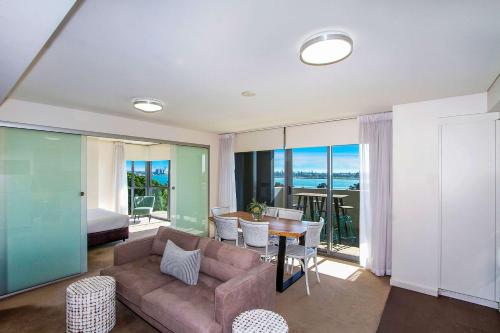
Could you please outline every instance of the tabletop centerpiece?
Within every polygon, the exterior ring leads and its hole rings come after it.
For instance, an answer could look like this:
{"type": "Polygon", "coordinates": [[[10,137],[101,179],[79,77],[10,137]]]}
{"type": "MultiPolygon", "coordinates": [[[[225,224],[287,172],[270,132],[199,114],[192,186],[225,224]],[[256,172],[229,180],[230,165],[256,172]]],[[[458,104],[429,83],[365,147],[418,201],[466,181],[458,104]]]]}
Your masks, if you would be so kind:
{"type": "Polygon", "coordinates": [[[254,197],[248,207],[248,211],[250,212],[252,216],[255,221],[261,221],[264,213],[267,208],[267,207],[266,203],[258,203],[254,197]]]}

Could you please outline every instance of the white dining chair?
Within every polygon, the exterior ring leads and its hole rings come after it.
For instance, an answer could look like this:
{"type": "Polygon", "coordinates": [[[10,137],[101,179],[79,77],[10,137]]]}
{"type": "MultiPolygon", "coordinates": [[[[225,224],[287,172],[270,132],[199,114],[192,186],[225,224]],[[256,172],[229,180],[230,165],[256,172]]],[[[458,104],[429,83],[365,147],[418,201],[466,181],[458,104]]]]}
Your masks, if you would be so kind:
{"type": "Polygon", "coordinates": [[[320,283],[320,280],[317,263],[317,249],[320,243],[320,237],[322,229],[324,225],[324,219],[321,217],[319,222],[308,222],[307,229],[305,237],[305,245],[291,245],[286,248],[286,258],[292,258],[292,262],[291,273],[293,276],[293,267],[294,259],[298,259],[305,274],[305,280],[307,295],[311,295],[310,294],[308,279],[308,263],[311,258],[313,259],[314,265],[315,270],[318,283],[320,283]]]}
{"type": "Polygon", "coordinates": [[[264,213],[264,216],[275,217],[277,217],[278,212],[278,208],[276,207],[267,207],[264,213]]]}
{"type": "Polygon", "coordinates": [[[253,222],[244,220],[240,218],[240,226],[242,230],[243,234],[243,241],[244,247],[254,250],[260,253],[261,257],[264,261],[269,261],[278,254],[278,250],[277,246],[269,243],[269,222],[253,222]]]}
{"type": "Polygon", "coordinates": [[[218,216],[229,213],[230,211],[229,207],[213,207],[211,210],[213,217],[218,216]]]}
{"type": "Polygon", "coordinates": [[[243,242],[242,235],[238,231],[238,218],[234,217],[223,217],[215,215],[214,219],[216,227],[216,239],[219,241],[229,243],[233,243],[237,246],[243,246],[243,242]]]}
{"type": "MultiPolygon", "coordinates": [[[[302,210],[291,209],[283,208],[278,208],[277,217],[280,218],[288,219],[293,220],[300,221],[302,220],[303,212],[302,210]]],[[[292,245],[298,244],[298,240],[295,238],[287,238],[287,246],[292,245]]],[[[278,245],[279,239],[276,237],[271,237],[271,242],[274,244],[278,245]]]]}
{"type": "Polygon", "coordinates": [[[278,208],[278,217],[281,218],[294,220],[301,221],[303,216],[303,212],[302,210],[292,209],[282,208],[278,208]]]}

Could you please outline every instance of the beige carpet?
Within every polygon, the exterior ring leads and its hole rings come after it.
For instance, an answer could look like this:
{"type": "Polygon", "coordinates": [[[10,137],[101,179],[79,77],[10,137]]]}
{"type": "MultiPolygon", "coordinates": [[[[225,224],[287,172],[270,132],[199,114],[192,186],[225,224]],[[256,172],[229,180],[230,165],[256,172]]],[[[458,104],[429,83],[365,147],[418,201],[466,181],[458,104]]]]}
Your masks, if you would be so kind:
{"type": "MultiPolygon", "coordinates": [[[[358,332],[375,332],[377,328],[390,288],[387,278],[378,278],[350,263],[330,259],[322,258],[319,263],[321,283],[317,284],[314,272],[310,270],[311,297],[306,295],[303,278],[281,294],[277,293],[277,311],[284,316],[290,326],[290,332],[358,332]]],[[[65,332],[65,287],[81,277],[77,277],[0,300],[0,333],[18,333],[65,332]]],[[[112,332],[158,332],[118,302],[117,313],[117,324],[112,332]]],[[[112,265],[112,244],[89,250],[89,273],[84,276],[96,275],[101,268],[112,265]]],[[[149,229],[141,235],[150,234],[149,229]]]]}

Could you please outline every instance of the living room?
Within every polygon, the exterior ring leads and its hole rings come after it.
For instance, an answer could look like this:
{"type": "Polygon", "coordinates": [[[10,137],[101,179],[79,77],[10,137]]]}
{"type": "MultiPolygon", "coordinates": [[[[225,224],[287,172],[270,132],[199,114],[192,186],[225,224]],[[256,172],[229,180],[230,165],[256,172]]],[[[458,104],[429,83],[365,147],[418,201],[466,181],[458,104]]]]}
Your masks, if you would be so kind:
{"type": "Polygon", "coordinates": [[[500,328],[500,219],[497,215],[500,90],[500,4],[493,0],[476,3],[459,1],[362,3],[342,1],[268,2],[78,1],[5,1],[0,4],[0,317],[0,332],[72,332],[251,332],[262,326],[263,332],[498,332],[500,328]],[[90,300],[81,292],[93,288],[90,300]]]}

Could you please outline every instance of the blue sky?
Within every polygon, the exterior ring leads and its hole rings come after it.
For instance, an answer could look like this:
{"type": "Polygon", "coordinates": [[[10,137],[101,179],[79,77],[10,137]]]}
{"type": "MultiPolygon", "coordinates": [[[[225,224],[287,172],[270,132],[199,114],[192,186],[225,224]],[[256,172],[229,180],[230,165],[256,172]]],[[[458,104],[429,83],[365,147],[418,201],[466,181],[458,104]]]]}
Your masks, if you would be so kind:
{"type": "MultiPolygon", "coordinates": [[[[168,161],[164,160],[162,161],[153,161],[152,164],[152,169],[153,171],[158,168],[167,168],[168,170],[168,161]]],[[[146,162],[144,161],[135,161],[134,168],[135,171],[140,171],[144,172],[145,170],[146,162]]],[[[126,166],[127,170],[131,170],[131,161],[127,160],[126,162],[126,166]]]]}
{"type": "MultiPolygon", "coordinates": [[[[293,165],[294,171],[309,171],[322,172],[326,173],[327,169],[327,151],[328,147],[313,147],[309,148],[296,148],[292,150],[293,154],[293,165]]],[[[333,146],[333,172],[359,172],[359,145],[355,144],[351,145],[333,146]]],[[[284,150],[276,150],[274,157],[275,158],[274,162],[275,170],[283,170],[284,166],[284,150]]]]}

